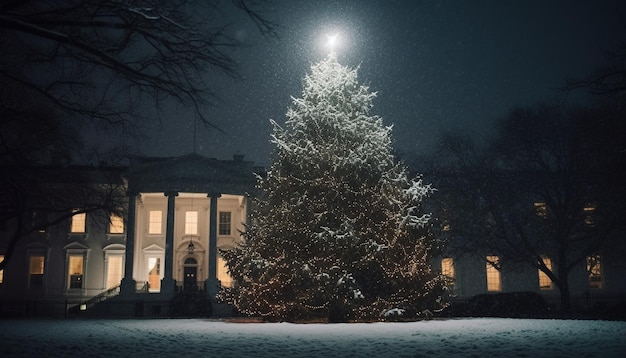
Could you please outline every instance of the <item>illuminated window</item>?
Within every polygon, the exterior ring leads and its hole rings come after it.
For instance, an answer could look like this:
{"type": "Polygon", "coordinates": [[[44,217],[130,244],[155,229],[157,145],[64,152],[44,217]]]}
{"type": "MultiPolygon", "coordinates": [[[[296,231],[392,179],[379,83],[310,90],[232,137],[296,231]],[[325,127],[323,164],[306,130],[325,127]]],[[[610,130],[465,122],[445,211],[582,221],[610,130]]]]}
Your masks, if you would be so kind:
{"type": "MultiPolygon", "coordinates": [[[[3,276],[4,270],[0,270],[0,284],[3,283],[3,276]]],[[[0,263],[4,261],[4,255],[0,255],[0,263]]]]}
{"type": "MultiPolygon", "coordinates": [[[[553,289],[553,283],[551,279],[549,278],[547,274],[540,270],[538,270],[539,281],[539,285],[540,289],[544,290],[548,290],[553,289]]],[[[550,258],[548,257],[542,257],[543,262],[546,267],[551,271],[552,269],[552,263],[550,258]]]]}
{"type": "Polygon", "coordinates": [[[162,232],[162,211],[158,210],[160,211],[150,211],[149,214],[149,226],[148,233],[151,234],[161,234],[162,232]]]}
{"type": "Polygon", "coordinates": [[[109,234],[123,234],[124,232],[124,222],[122,217],[118,215],[114,214],[110,214],[109,234]]]}
{"type": "Polygon", "coordinates": [[[119,285],[122,279],[123,271],[123,255],[119,254],[113,254],[107,256],[107,289],[119,285]]]}
{"type": "Polygon", "coordinates": [[[83,255],[70,255],[68,262],[68,272],[69,278],[68,280],[70,289],[79,289],[83,288],[84,260],[83,255]]]}
{"type": "Polygon", "coordinates": [[[220,256],[218,256],[217,269],[218,270],[217,274],[219,281],[220,279],[221,286],[226,287],[232,287],[233,283],[233,282],[232,278],[228,272],[228,268],[226,264],[226,261],[220,256]]]}
{"type": "Polygon", "coordinates": [[[30,256],[29,265],[29,284],[31,288],[43,287],[44,265],[44,255],[34,255],[30,256]]]}
{"type": "Polygon", "coordinates": [[[158,257],[148,257],[148,281],[149,287],[148,285],[149,292],[160,292],[160,285],[162,277],[161,276],[161,259],[158,257]]]}
{"type": "Polygon", "coordinates": [[[71,233],[85,233],[86,231],[86,213],[77,213],[79,209],[75,209],[73,215],[71,219],[71,233]]]}
{"type": "Polygon", "coordinates": [[[547,204],[544,202],[535,202],[534,204],[535,212],[537,216],[545,219],[546,218],[547,218],[548,211],[547,208],[547,204]]]}
{"type": "Polygon", "coordinates": [[[596,209],[595,205],[590,204],[583,208],[584,214],[584,223],[589,226],[594,226],[595,224],[595,213],[596,209]]]}
{"type": "Polygon", "coordinates": [[[230,235],[231,233],[231,213],[229,212],[220,212],[219,215],[219,235],[230,235]]]}
{"type": "Polygon", "coordinates": [[[187,211],[185,214],[185,234],[190,235],[197,235],[198,231],[198,212],[196,211],[187,211]]]}
{"type": "Polygon", "coordinates": [[[589,288],[602,288],[603,284],[601,266],[601,259],[600,255],[592,255],[587,257],[587,269],[589,280],[589,288]]]}
{"type": "Polygon", "coordinates": [[[501,278],[499,256],[487,256],[486,259],[487,260],[486,267],[487,289],[489,291],[501,291],[501,278]]]}
{"type": "Polygon", "coordinates": [[[441,262],[441,264],[442,274],[445,276],[447,284],[453,287],[455,278],[454,263],[452,258],[443,258],[441,262]]]}

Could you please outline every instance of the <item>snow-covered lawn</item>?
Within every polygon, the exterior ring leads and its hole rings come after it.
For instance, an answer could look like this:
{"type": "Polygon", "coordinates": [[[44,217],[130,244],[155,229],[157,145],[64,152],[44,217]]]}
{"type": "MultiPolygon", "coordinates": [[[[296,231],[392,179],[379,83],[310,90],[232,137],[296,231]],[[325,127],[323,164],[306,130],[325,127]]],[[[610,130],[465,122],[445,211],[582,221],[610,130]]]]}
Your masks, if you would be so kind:
{"type": "Polygon", "coordinates": [[[0,357],[86,356],[93,357],[374,357],[466,357],[474,356],[501,357],[626,357],[626,322],[476,318],[440,320],[404,323],[334,324],[248,323],[234,323],[222,321],[197,319],[113,320],[0,320],[0,357]]]}

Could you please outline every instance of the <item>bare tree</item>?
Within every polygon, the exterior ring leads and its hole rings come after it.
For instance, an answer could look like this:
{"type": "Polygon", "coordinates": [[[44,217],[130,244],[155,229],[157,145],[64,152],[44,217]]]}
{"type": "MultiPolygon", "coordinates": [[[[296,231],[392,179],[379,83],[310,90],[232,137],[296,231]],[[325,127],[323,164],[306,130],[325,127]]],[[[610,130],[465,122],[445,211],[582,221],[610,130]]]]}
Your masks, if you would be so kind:
{"type": "Polygon", "coordinates": [[[587,76],[582,78],[573,78],[567,80],[564,89],[568,91],[579,89],[583,89],[594,95],[603,97],[616,98],[624,98],[626,95],[626,44],[623,45],[614,50],[607,52],[605,56],[606,60],[606,64],[597,69],[587,76]]]}
{"type": "Polygon", "coordinates": [[[194,109],[197,116],[205,125],[216,127],[204,114],[204,110],[216,93],[208,76],[222,74],[237,78],[238,71],[231,51],[241,44],[229,34],[229,25],[240,14],[247,15],[263,34],[273,34],[274,25],[262,16],[257,1],[231,0],[231,9],[219,0],[198,1],[188,0],[144,0],[132,1],[110,0],[26,1],[4,1],[0,6],[0,83],[9,88],[16,86],[25,89],[39,101],[64,113],[102,122],[108,125],[133,124],[133,118],[141,114],[141,105],[159,108],[166,100],[172,100],[194,109]]]}
{"type": "Polygon", "coordinates": [[[447,139],[444,143],[449,155],[439,171],[439,178],[433,180],[441,191],[441,218],[449,225],[451,238],[448,250],[454,253],[472,253],[497,252],[503,256],[503,263],[529,265],[544,272],[559,289],[562,310],[570,311],[570,296],[569,273],[589,257],[616,243],[616,233],[624,227],[623,223],[625,191],[623,186],[625,157],[618,149],[624,129],[619,116],[609,111],[581,109],[567,110],[553,105],[540,105],[535,107],[515,109],[500,122],[495,136],[488,147],[481,149],[453,137],[447,139]],[[543,255],[551,257],[554,267],[548,267],[543,261],[543,255]]]}
{"type": "MultiPolygon", "coordinates": [[[[0,176],[0,225],[8,230],[0,242],[5,259],[0,265],[1,271],[9,260],[18,241],[34,232],[56,225],[81,212],[123,213],[125,194],[118,170],[110,167],[62,168],[66,161],[84,148],[79,131],[86,119],[95,125],[137,133],[146,108],[159,108],[169,100],[193,109],[202,123],[219,130],[204,114],[205,108],[217,94],[209,78],[224,75],[238,79],[238,68],[231,51],[241,45],[230,33],[229,25],[242,15],[250,19],[263,34],[274,34],[274,25],[262,16],[259,1],[233,0],[229,3],[217,0],[198,1],[188,0],[84,0],[46,1],[5,1],[0,4],[0,176]]],[[[121,156],[115,155],[107,161],[113,163],[121,156]]]]}

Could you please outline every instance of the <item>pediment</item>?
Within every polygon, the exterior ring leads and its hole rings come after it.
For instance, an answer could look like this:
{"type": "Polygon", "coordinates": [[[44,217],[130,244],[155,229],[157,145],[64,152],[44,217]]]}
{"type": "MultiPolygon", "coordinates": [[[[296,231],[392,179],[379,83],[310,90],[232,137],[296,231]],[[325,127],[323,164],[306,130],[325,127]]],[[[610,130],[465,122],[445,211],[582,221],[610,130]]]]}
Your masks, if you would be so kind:
{"type": "Polygon", "coordinates": [[[88,250],[89,248],[89,247],[85,245],[75,241],[68,244],[63,247],[64,250],[88,250]]]}
{"type": "Polygon", "coordinates": [[[154,244],[153,244],[143,248],[143,252],[150,253],[161,253],[165,251],[164,248],[154,244]]]}

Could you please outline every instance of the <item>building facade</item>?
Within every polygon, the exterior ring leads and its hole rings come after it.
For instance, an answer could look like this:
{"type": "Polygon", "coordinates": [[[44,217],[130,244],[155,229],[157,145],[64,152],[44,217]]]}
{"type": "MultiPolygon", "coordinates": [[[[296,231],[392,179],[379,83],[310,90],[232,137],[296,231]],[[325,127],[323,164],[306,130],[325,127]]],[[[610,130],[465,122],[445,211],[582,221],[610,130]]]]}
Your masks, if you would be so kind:
{"type": "MultiPolygon", "coordinates": [[[[167,158],[136,157],[131,159],[128,166],[114,171],[127,198],[124,217],[111,214],[77,212],[68,219],[42,230],[36,230],[18,242],[11,260],[0,274],[0,315],[47,315],[60,316],[100,309],[102,316],[121,315],[125,316],[168,315],[172,298],[179,293],[203,293],[216,308],[215,296],[220,287],[233,285],[219,252],[236,246],[242,238],[241,233],[249,219],[252,201],[255,195],[257,168],[238,154],[231,160],[218,160],[190,154],[181,157],[167,158]]],[[[541,294],[551,302],[558,302],[559,291],[544,273],[529,267],[511,265],[496,252],[442,256],[433,263],[434,268],[447,276],[454,298],[465,299],[487,293],[531,291],[541,294]]],[[[606,249],[588,257],[570,273],[570,289],[573,305],[593,305],[608,299],[607,304],[623,303],[626,290],[626,262],[621,251],[606,249]]],[[[0,227],[0,261],[8,250],[8,236],[12,230],[10,223],[0,227]]],[[[546,256],[542,259],[549,268],[552,264],[552,258],[546,256]]]]}
{"type": "MultiPolygon", "coordinates": [[[[13,256],[0,276],[0,308],[3,314],[47,314],[58,316],[73,308],[87,310],[98,303],[115,298],[119,302],[128,302],[134,315],[137,302],[167,302],[178,292],[205,292],[213,299],[220,286],[232,284],[218,251],[236,246],[249,216],[250,205],[256,182],[253,163],[236,154],[232,160],[221,160],[206,158],[196,153],[174,158],[159,158],[137,157],[131,159],[129,165],[122,173],[128,197],[125,218],[111,214],[107,218],[101,213],[77,213],[68,220],[34,233],[19,241],[13,256]]],[[[0,249],[0,258],[5,257],[7,239],[2,239],[0,249]]],[[[167,314],[167,306],[156,308],[153,313],[167,314]]],[[[0,234],[7,236],[11,228],[7,227],[0,234]]]]}

